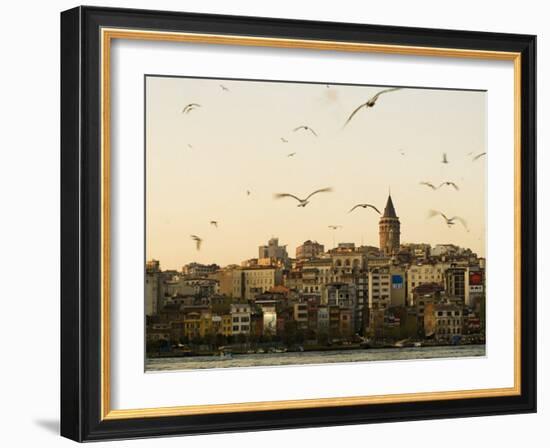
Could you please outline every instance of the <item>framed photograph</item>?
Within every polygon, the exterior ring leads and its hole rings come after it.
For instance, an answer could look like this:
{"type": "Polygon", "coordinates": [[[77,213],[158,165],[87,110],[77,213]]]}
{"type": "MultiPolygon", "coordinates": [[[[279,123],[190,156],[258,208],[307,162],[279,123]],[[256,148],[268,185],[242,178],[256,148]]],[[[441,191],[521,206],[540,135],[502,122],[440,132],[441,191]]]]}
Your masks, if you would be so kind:
{"type": "Polygon", "coordinates": [[[61,232],[62,238],[61,435],[81,441],[536,412],[536,269],[535,36],[88,7],[79,7],[61,13],[61,232]]]}

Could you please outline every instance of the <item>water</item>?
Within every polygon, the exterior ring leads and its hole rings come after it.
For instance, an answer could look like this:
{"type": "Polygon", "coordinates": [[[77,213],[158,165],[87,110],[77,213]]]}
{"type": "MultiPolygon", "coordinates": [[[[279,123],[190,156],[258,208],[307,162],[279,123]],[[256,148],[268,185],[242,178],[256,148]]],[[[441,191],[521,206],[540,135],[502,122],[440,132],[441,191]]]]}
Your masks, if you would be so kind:
{"type": "Polygon", "coordinates": [[[465,345],[463,346],[422,347],[414,347],[379,349],[362,349],[346,350],[275,353],[234,355],[230,358],[221,358],[217,356],[199,356],[179,358],[158,358],[146,359],[146,371],[159,371],[226,368],[295,365],[335,363],[400,360],[446,358],[485,356],[485,345],[465,345]]]}

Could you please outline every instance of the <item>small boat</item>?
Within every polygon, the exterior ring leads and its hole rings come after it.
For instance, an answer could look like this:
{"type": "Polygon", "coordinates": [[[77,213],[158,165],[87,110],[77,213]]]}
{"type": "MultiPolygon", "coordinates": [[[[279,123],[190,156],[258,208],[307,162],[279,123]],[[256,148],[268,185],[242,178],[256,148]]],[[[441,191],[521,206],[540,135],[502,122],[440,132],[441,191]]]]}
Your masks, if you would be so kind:
{"type": "Polygon", "coordinates": [[[414,342],[414,347],[422,347],[422,343],[420,342],[414,342]]]}
{"type": "Polygon", "coordinates": [[[408,339],[402,339],[404,340],[397,341],[394,345],[394,347],[399,348],[405,347],[408,341],[408,339]]]}

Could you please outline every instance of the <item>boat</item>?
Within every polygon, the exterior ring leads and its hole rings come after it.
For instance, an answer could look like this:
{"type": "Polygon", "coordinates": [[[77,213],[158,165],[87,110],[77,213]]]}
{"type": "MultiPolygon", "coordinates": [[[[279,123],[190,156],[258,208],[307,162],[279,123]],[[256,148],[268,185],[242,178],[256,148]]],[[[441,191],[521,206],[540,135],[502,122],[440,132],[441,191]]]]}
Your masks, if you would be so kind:
{"type": "Polygon", "coordinates": [[[233,358],[233,354],[230,352],[228,352],[220,351],[219,357],[221,358],[219,359],[231,359],[233,358]]]}
{"type": "Polygon", "coordinates": [[[402,348],[408,346],[409,340],[410,339],[402,339],[404,340],[397,341],[394,345],[394,347],[398,348],[402,348]]]}

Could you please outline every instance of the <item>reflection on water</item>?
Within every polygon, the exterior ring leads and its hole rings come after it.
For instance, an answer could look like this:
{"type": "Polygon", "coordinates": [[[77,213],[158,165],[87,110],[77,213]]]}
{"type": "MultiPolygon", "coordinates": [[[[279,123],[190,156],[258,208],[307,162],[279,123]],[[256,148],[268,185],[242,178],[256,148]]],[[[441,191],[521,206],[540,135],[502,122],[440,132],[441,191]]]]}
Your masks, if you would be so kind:
{"type": "Polygon", "coordinates": [[[485,355],[485,345],[466,345],[464,346],[425,347],[417,347],[377,349],[342,350],[319,352],[314,351],[308,352],[302,352],[234,355],[233,357],[203,356],[176,358],[168,358],[146,359],[146,371],[157,371],[226,368],[262,366],[270,366],[316,364],[398,360],[469,357],[485,355]]]}

